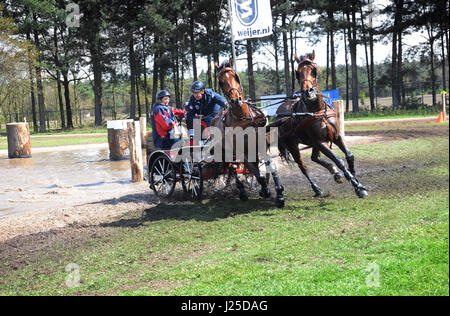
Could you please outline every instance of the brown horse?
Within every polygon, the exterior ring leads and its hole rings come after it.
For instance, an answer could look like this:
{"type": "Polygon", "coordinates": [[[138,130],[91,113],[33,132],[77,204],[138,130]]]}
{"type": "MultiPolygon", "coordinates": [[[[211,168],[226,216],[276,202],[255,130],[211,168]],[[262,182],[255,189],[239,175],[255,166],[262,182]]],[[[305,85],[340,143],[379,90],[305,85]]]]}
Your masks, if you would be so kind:
{"type": "Polygon", "coordinates": [[[310,183],[317,197],[322,197],[324,194],[320,188],[310,177],[302,158],[298,146],[300,143],[313,147],[312,160],[326,168],[334,175],[336,182],[341,183],[344,181],[344,176],[353,186],[357,195],[361,198],[365,198],[368,195],[367,188],[359,182],[355,175],[354,156],[349,150],[341,133],[337,120],[337,115],[324,101],[318,82],[319,69],[317,65],[314,61],[315,57],[315,51],[314,53],[296,59],[298,66],[296,73],[296,77],[301,87],[301,95],[296,102],[287,102],[280,107],[277,113],[315,113],[314,117],[303,118],[299,117],[286,118],[276,123],[279,128],[279,149],[282,156],[289,161],[289,152],[297,164],[310,183]],[[347,168],[344,162],[334,154],[330,147],[326,147],[325,143],[335,144],[344,152],[349,167],[347,168]],[[321,152],[336,164],[335,166],[320,158],[321,152]],[[336,169],[336,165],[343,173],[336,169]]]}
{"type": "MultiPolygon", "coordinates": [[[[220,67],[216,64],[215,66],[218,73],[219,84],[230,105],[227,109],[223,110],[212,122],[211,125],[221,130],[223,135],[225,135],[225,128],[230,127],[234,128],[239,127],[244,129],[249,128],[255,128],[257,133],[257,127],[265,127],[267,120],[265,116],[259,109],[250,106],[245,101],[244,94],[239,75],[233,68],[233,58],[228,62],[224,62],[220,67]]],[[[245,140],[245,164],[251,172],[256,178],[261,187],[260,196],[264,198],[270,198],[271,194],[267,184],[266,178],[261,175],[259,168],[259,162],[249,162],[247,158],[248,148],[249,143],[247,137],[245,140]]],[[[272,162],[269,160],[264,163],[270,168],[275,184],[276,193],[275,202],[278,207],[282,208],[286,205],[283,193],[284,189],[272,162]]],[[[243,185],[239,179],[234,168],[232,168],[231,173],[234,177],[240,193],[241,200],[247,200],[248,196],[243,185]]],[[[234,142],[232,150],[236,150],[236,145],[234,142]]],[[[259,146],[256,144],[250,144],[250,146],[259,146]]],[[[226,148],[225,143],[223,148],[226,148]]]]}

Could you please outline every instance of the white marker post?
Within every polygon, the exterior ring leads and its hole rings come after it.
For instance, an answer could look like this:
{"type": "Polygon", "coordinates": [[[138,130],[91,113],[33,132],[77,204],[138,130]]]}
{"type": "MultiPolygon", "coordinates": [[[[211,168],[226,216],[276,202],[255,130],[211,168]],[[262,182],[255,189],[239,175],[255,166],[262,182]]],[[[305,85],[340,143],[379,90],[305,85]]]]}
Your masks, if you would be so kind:
{"type": "Polygon", "coordinates": [[[232,1],[230,0],[228,0],[229,15],[230,19],[231,32],[232,50],[233,66],[235,71],[237,71],[236,58],[235,38],[234,34],[233,17],[232,1]]]}

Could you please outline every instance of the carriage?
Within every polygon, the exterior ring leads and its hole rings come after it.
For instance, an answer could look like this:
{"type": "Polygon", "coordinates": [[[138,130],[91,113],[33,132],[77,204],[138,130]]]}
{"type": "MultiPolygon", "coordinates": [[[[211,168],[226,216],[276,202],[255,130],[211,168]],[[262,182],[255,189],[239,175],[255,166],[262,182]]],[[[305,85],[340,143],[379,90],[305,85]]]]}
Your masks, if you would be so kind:
{"type": "MultiPolygon", "coordinates": [[[[317,197],[323,197],[324,193],[311,178],[303,161],[298,146],[301,141],[313,149],[312,160],[324,167],[333,174],[337,183],[342,183],[347,179],[352,185],[358,197],[365,198],[368,194],[368,188],[359,182],[356,177],[354,157],[345,143],[344,138],[336,121],[336,113],[327,107],[319,87],[317,78],[319,68],[314,61],[315,53],[297,58],[298,68],[295,75],[302,89],[301,97],[295,97],[293,102],[285,102],[277,111],[277,118],[286,118],[267,126],[266,116],[248,100],[245,99],[240,78],[234,67],[233,58],[219,66],[215,65],[218,72],[219,84],[229,103],[229,107],[221,117],[214,118],[211,126],[220,127],[223,131],[227,126],[232,128],[248,126],[256,129],[261,126],[278,127],[278,148],[282,156],[288,160],[291,155],[309,181],[317,197]],[[336,144],[346,156],[348,166],[337,156],[324,143],[336,144]],[[334,165],[320,159],[321,152],[334,163],[334,165]]],[[[200,146],[186,146],[179,149],[167,151],[155,151],[150,154],[148,161],[150,186],[159,197],[171,197],[175,189],[177,183],[181,182],[184,192],[193,199],[201,199],[205,180],[217,179],[222,175],[232,172],[242,201],[248,199],[245,187],[238,178],[237,174],[253,175],[261,187],[260,196],[266,199],[271,198],[271,193],[268,187],[269,174],[266,168],[266,177],[262,177],[260,161],[251,163],[246,156],[246,164],[218,163],[209,160],[208,149],[206,155],[202,156],[209,147],[207,143],[200,146]],[[201,157],[195,157],[195,152],[200,152],[201,157]]],[[[285,205],[284,188],[270,158],[264,163],[269,169],[274,182],[276,191],[275,202],[276,206],[282,209],[285,205]]]]}
{"type": "MultiPolygon", "coordinates": [[[[147,163],[148,166],[150,187],[158,197],[168,199],[173,195],[178,183],[181,183],[182,188],[186,197],[192,200],[201,200],[203,194],[205,182],[210,182],[215,181],[214,185],[226,187],[228,184],[229,178],[227,174],[229,170],[230,163],[215,162],[209,150],[211,146],[208,140],[198,145],[189,144],[176,149],[168,150],[155,150],[150,153],[147,163]]],[[[237,173],[246,177],[251,177],[249,170],[245,168],[244,164],[233,164],[237,173]]],[[[247,179],[248,184],[252,187],[254,179],[247,179]]]]}

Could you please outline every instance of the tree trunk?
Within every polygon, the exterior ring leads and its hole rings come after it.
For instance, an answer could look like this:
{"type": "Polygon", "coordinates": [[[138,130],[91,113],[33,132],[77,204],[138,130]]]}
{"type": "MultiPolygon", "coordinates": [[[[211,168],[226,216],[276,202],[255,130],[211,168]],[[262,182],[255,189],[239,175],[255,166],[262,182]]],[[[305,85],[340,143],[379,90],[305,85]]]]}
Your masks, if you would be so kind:
{"type": "MultiPolygon", "coordinates": [[[[375,76],[374,72],[375,68],[374,53],[374,40],[373,29],[371,26],[370,31],[369,39],[370,47],[370,76],[371,86],[370,95],[371,99],[377,100],[376,99],[375,76]]],[[[375,106],[374,111],[376,111],[376,109],[377,105],[375,101],[375,106]]],[[[373,25],[372,22],[371,25],[373,25]]]]}
{"type": "MultiPolygon", "coordinates": [[[[158,51],[155,51],[154,55],[153,74],[152,94],[152,108],[153,110],[153,106],[156,102],[156,96],[158,88],[158,84],[159,70],[158,60],[159,56],[158,55],[158,51]]],[[[158,41],[158,37],[155,37],[155,42],[157,42],[158,41]]]]}
{"type": "Polygon", "coordinates": [[[194,11],[193,0],[189,0],[189,8],[191,12],[190,19],[190,25],[189,23],[190,31],[191,53],[192,61],[192,65],[194,81],[197,81],[198,79],[197,67],[196,54],[195,32],[195,18],[194,11]]]}
{"type": "Polygon", "coordinates": [[[344,39],[345,53],[345,57],[346,81],[346,112],[349,112],[349,106],[350,102],[349,93],[349,70],[348,53],[347,36],[347,32],[345,27],[344,30],[344,39]]]}
{"type": "MultiPolygon", "coordinates": [[[[60,111],[61,125],[63,131],[66,127],[65,120],[64,107],[62,99],[61,87],[60,72],[58,69],[56,72],[57,90],[59,107],[60,111]]],[[[55,28],[53,37],[54,45],[55,53],[54,51],[55,56],[54,60],[56,68],[60,67],[59,59],[58,54],[59,54],[58,50],[57,29],[55,28]]]]}
{"type": "MultiPolygon", "coordinates": [[[[332,84],[331,88],[334,90],[337,89],[337,83],[336,62],[336,58],[335,37],[335,31],[332,27],[330,30],[330,42],[331,72],[331,76],[332,84]]],[[[334,27],[335,23],[334,14],[331,10],[327,12],[329,21],[334,27]]]]}
{"type": "Polygon", "coordinates": [[[250,98],[254,100],[256,99],[255,82],[253,64],[253,52],[252,41],[251,39],[247,39],[247,56],[248,70],[249,90],[250,98]]]}
{"type": "Polygon", "coordinates": [[[65,100],[66,107],[67,123],[67,127],[68,129],[72,129],[74,128],[73,124],[72,115],[71,103],[70,98],[70,86],[68,78],[68,73],[66,72],[62,72],[63,77],[63,81],[65,100]]]}
{"type": "Polygon", "coordinates": [[[328,92],[329,88],[329,84],[330,66],[330,33],[331,32],[327,31],[327,54],[326,60],[327,58],[326,65],[326,89],[328,92]]]}
{"type": "Polygon", "coordinates": [[[143,63],[144,71],[143,69],[144,75],[144,89],[145,105],[145,109],[147,122],[150,120],[149,115],[149,110],[148,91],[147,72],[147,67],[146,63],[147,57],[145,49],[145,35],[144,33],[142,37],[143,51],[143,63]]]}
{"type": "Polygon", "coordinates": [[[66,127],[65,119],[64,106],[62,96],[61,87],[60,72],[58,71],[56,72],[57,82],[57,89],[58,99],[60,111],[61,124],[61,128],[64,130],[66,127]]]}
{"type": "Polygon", "coordinates": [[[284,62],[285,84],[286,94],[287,98],[288,97],[292,94],[292,90],[290,80],[290,73],[289,69],[290,69],[289,57],[288,42],[287,35],[286,14],[283,14],[282,19],[282,36],[283,40],[284,62]]]}
{"type": "MultiPolygon", "coordinates": [[[[36,75],[37,89],[38,98],[39,118],[39,130],[41,133],[45,133],[46,131],[45,104],[43,86],[42,79],[41,68],[39,65],[41,61],[41,57],[39,53],[38,59],[38,63],[35,68],[36,75]]],[[[40,45],[38,32],[34,30],[34,38],[36,47],[39,48],[40,45]]]]}
{"type": "Polygon", "coordinates": [[[279,49],[278,40],[278,33],[277,35],[274,31],[273,37],[273,41],[275,56],[275,84],[276,94],[281,94],[280,74],[279,69],[279,57],[278,53],[279,49]]]}
{"type": "Polygon", "coordinates": [[[372,88],[371,74],[370,67],[369,57],[366,33],[366,27],[364,21],[364,16],[362,6],[360,3],[361,22],[363,37],[364,46],[365,50],[366,66],[367,76],[369,89],[370,103],[370,109],[373,113],[375,110],[375,102],[374,97],[371,92],[373,91],[372,88]]]}
{"type": "MultiPolygon", "coordinates": [[[[442,68],[443,86],[443,90],[446,90],[447,86],[446,67],[446,61],[445,48],[444,35],[442,32],[441,39],[442,57],[442,68]]],[[[445,33],[445,30],[444,31],[445,33]]]]}
{"type": "Polygon", "coordinates": [[[295,87],[295,83],[296,79],[295,74],[295,62],[294,41],[294,37],[292,28],[290,28],[290,56],[291,66],[290,70],[291,78],[291,85],[292,93],[294,93],[295,87]]]}
{"type": "Polygon", "coordinates": [[[398,60],[397,53],[398,52],[397,43],[398,35],[396,31],[395,30],[393,34],[392,49],[392,96],[393,108],[398,110],[399,106],[398,94],[397,92],[398,88],[397,61],[398,60]]]}
{"type": "MultiPolygon", "coordinates": [[[[35,89],[34,79],[33,66],[33,60],[32,62],[30,55],[28,58],[28,62],[30,81],[30,91],[31,103],[32,115],[34,132],[38,134],[38,127],[36,111],[35,89]]],[[[31,37],[30,32],[27,32],[26,36],[28,41],[31,42],[31,37]]]]}
{"type": "Polygon", "coordinates": [[[433,33],[432,30],[430,34],[431,34],[430,39],[431,37],[430,44],[430,59],[431,59],[430,63],[431,67],[431,74],[430,74],[432,82],[432,100],[433,106],[436,106],[437,104],[436,87],[436,83],[435,64],[435,58],[433,33]]]}
{"type": "MultiPolygon", "coordinates": [[[[446,42],[447,54],[447,61],[450,68],[450,60],[449,49],[450,45],[449,40],[449,29],[448,29],[444,31],[445,35],[446,42]]],[[[450,75],[448,80],[449,84],[447,91],[448,92],[450,92],[450,75]]],[[[447,12],[447,17],[448,15],[448,10],[447,12]]]]}
{"type": "Polygon", "coordinates": [[[357,43],[356,20],[356,8],[352,8],[352,21],[351,32],[349,33],[350,37],[350,51],[351,57],[352,79],[352,102],[353,112],[359,112],[359,86],[358,77],[357,54],[357,43]]]}
{"type": "Polygon", "coordinates": [[[399,87],[399,90],[397,91],[398,95],[397,99],[400,100],[401,104],[405,103],[406,96],[404,84],[403,79],[404,78],[403,73],[403,37],[402,32],[400,32],[398,38],[398,54],[397,71],[399,87]]]}
{"type": "Polygon", "coordinates": [[[94,79],[93,86],[94,95],[95,115],[95,126],[101,126],[103,120],[102,115],[103,87],[102,76],[101,53],[101,48],[99,44],[99,40],[100,34],[95,34],[91,40],[90,47],[89,47],[91,58],[91,62],[93,70],[94,79]]]}
{"type": "Polygon", "coordinates": [[[130,77],[130,83],[131,87],[130,92],[130,119],[135,119],[136,115],[136,81],[135,83],[136,73],[135,55],[134,46],[134,39],[132,31],[129,35],[130,36],[129,41],[129,55],[130,77]]]}
{"type": "Polygon", "coordinates": [[[335,90],[337,89],[337,81],[336,62],[336,53],[335,46],[334,33],[332,29],[331,31],[330,38],[331,58],[331,69],[332,85],[332,89],[335,90]]]}
{"type": "Polygon", "coordinates": [[[208,53],[207,58],[208,67],[207,74],[207,79],[208,87],[211,88],[213,87],[212,78],[212,64],[211,66],[212,61],[211,54],[208,53]]]}

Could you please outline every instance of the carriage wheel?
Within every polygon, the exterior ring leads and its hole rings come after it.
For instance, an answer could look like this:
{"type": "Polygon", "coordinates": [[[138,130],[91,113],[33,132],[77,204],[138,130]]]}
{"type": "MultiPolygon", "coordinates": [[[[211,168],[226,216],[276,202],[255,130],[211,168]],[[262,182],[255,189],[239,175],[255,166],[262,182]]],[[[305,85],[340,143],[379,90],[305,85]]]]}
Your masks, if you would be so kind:
{"type": "Polygon", "coordinates": [[[203,184],[202,169],[200,164],[193,164],[189,162],[184,162],[182,165],[182,169],[181,173],[182,177],[182,185],[184,193],[190,198],[194,200],[201,200],[203,191],[203,184]]]}
{"type": "Polygon", "coordinates": [[[150,172],[149,181],[152,189],[158,197],[163,198],[169,198],[173,194],[176,184],[176,172],[174,164],[170,161],[168,157],[164,156],[159,156],[153,163],[151,167],[150,172]]]}

